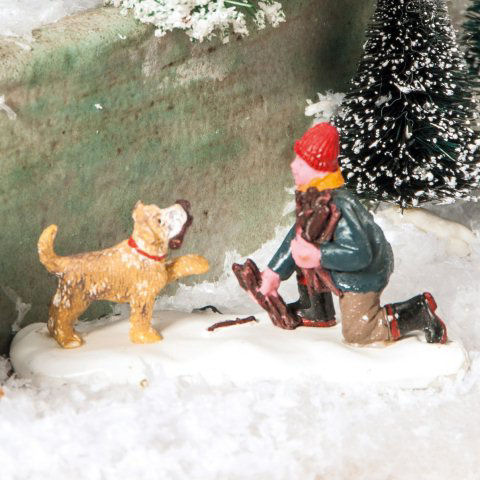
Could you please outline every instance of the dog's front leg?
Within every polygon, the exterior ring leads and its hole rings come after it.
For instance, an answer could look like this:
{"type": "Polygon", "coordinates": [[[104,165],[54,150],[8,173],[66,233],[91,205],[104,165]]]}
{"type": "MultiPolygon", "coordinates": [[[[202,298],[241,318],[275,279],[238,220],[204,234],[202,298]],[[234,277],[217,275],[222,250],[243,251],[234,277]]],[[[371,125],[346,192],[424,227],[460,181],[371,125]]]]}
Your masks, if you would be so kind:
{"type": "Polygon", "coordinates": [[[199,255],[189,254],[174,259],[169,263],[166,266],[168,278],[168,282],[172,282],[183,277],[193,275],[199,275],[205,273],[209,270],[209,264],[206,258],[199,255]]]}
{"type": "Polygon", "coordinates": [[[131,312],[130,317],[130,338],[133,343],[154,343],[162,340],[162,336],[151,326],[151,322],[154,303],[154,298],[141,301],[136,299],[130,303],[131,312]]]}

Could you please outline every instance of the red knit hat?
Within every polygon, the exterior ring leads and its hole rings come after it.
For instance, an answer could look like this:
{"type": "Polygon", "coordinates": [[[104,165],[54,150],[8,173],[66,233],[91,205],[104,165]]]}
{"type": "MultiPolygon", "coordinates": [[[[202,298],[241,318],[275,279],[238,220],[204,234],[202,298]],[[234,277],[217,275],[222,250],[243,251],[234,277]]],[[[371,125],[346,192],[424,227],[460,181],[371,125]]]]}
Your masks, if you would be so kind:
{"type": "Polygon", "coordinates": [[[339,135],[337,129],[329,123],[320,123],[311,128],[305,133],[301,139],[296,141],[294,147],[294,152],[298,155],[308,164],[313,168],[320,171],[325,171],[332,172],[337,171],[339,167],[337,158],[339,154],[339,135]]]}

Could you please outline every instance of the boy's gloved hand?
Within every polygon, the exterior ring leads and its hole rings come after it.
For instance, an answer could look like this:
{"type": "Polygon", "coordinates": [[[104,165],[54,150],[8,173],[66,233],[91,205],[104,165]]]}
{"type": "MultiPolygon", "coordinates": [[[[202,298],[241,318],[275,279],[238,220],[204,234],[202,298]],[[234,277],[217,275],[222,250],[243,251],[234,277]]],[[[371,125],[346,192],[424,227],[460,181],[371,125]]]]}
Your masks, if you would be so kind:
{"type": "Polygon", "coordinates": [[[298,267],[306,269],[310,269],[319,268],[321,265],[320,261],[321,259],[321,253],[320,249],[311,243],[303,239],[300,232],[296,236],[291,243],[291,249],[293,258],[295,262],[298,267]]]}
{"type": "Polygon", "coordinates": [[[271,269],[267,268],[264,272],[261,273],[261,278],[262,282],[259,291],[264,297],[271,296],[278,296],[278,289],[281,283],[280,276],[271,269]]]}

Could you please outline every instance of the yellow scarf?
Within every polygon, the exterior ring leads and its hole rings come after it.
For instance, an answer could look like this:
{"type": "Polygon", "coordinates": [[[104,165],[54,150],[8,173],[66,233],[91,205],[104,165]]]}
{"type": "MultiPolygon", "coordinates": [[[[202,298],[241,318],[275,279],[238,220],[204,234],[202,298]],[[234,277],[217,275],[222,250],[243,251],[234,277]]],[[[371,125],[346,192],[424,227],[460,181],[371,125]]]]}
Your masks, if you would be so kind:
{"type": "Polygon", "coordinates": [[[339,168],[337,171],[333,172],[322,178],[315,178],[307,184],[296,188],[302,192],[306,192],[309,188],[313,187],[317,188],[318,191],[322,191],[328,189],[335,189],[341,187],[345,184],[345,181],[339,168]]]}

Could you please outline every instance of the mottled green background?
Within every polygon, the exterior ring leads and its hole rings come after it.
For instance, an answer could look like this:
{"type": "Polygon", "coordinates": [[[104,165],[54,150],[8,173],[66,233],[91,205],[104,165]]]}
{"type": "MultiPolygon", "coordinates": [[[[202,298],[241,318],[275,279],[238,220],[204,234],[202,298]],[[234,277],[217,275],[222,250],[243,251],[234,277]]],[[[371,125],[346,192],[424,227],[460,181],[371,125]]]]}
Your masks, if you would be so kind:
{"type": "MultiPolygon", "coordinates": [[[[136,23],[130,16],[122,17],[116,9],[102,9],[68,18],[34,32],[33,50],[25,51],[10,42],[0,41],[0,92],[18,115],[14,122],[0,111],[0,284],[9,287],[33,307],[24,322],[46,321],[47,307],[56,283],[39,262],[35,246],[42,229],[53,222],[59,225],[56,252],[67,254],[103,248],[128,237],[131,229],[131,211],[137,199],[165,206],[182,197],[193,203],[195,222],[183,250],[205,254],[213,265],[208,278],[217,277],[223,267],[225,251],[235,249],[246,255],[271,237],[280,220],[287,195],[284,188],[291,184],[288,166],[293,141],[310,123],[304,115],[305,98],[315,98],[316,91],[343,91],[354,72],[364,38],[364,31],[374,0],[302,0],[284,2],[289,21],[276,29],[268,28],[242,40],[233,38],[227,46],[216,41],[194,44],[180,31],[157,40],[151,27],[136,23]]],[[[7,349],[11,325],[16,317],[13,302],[0,290],[0,351],[7,349]]],[[[97,306],[89,315],[97,315],[106,308],[97,306]]]]}

